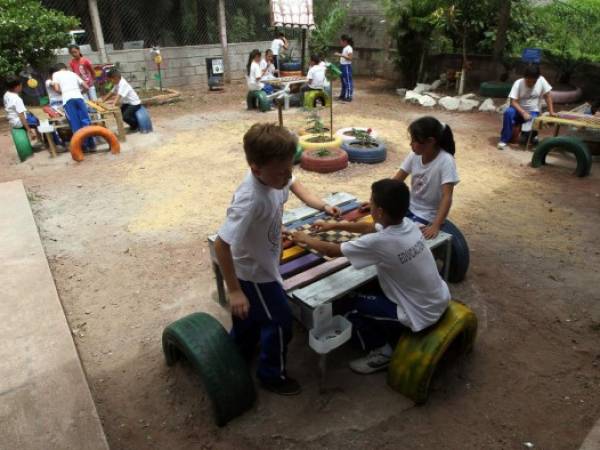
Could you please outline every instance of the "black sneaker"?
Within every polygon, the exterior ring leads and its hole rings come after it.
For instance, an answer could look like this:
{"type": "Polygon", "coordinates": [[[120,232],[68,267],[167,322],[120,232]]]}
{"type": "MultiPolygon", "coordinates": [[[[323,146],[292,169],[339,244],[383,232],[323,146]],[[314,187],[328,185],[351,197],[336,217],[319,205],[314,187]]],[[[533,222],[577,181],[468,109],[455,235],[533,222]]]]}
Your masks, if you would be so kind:
{"type": "Polygon", "coordinates": [[[291,378],[288,377],[283,380],[260,380],[261,386],[265,389],[269,391],[280,395],[289,396],[297,395],[301,392],[301,388],[298,382],[291,378]]]}

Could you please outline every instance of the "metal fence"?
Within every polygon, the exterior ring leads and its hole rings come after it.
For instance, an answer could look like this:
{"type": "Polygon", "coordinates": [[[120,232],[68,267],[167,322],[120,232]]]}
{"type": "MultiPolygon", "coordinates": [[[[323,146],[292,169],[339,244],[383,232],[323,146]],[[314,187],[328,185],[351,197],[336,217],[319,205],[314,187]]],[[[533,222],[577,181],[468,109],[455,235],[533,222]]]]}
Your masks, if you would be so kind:
{"type": "MultiPolygon", "coordinates": [[[[219,43],[218,0],[98,0],[98,7],[104,39],[108,50],[116,50],[136,48],[148,48],[156,45],[166,47],[209,44],[219,43]]],[[[272,38],[272,30],[270,25],[269,0],[225,0],[227,40],[232,43],[268,40],[272,38]]],[[[89,44],[95,51],[95,41],[87,0],[42,0],[43,5],[79,18],[81,27],[84,32],[75,36],[77,43],[81,45],[89,44]]]]}

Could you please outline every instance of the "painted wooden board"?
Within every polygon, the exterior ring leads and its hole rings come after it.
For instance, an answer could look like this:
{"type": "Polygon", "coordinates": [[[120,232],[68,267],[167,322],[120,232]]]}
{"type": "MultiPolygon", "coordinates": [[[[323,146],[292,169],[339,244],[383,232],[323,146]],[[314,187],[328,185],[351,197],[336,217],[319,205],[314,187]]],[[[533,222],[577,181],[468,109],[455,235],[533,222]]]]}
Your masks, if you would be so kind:
{"type": "Polygon", "coordinates": [[[319,280],[320,279],[349,265],[349,261],[344,257],[338,257],[318,265],[285,280],[283,284],[284,290],[287,292],[293,289],[297,289],[319,280]]]}
{"type": "Polygon", "coordinates": [[[359,207],[341,216],[341,220],[343,220],[351,222],[358,221],[358,220],[370,215],[370,211],[361,211],[359,207]]]}
{"type": "Polygon", "coordinates": [[[310,253],[303,256],[297,258],[287,263],[280,265],[279,270],[280,273],[283,278],[288,278],[317,265],[325,261],[320,255],[310,253]]]}
{"type": "Polygon", "coordinates": [[[307,253],[307,250],[304,249],[298,246],[293,246],[283,251],[281,259],[281,263],[286,263],[294,259],[307,253]]]}
{"type": "MultiPolygon", "coordinates": [[[[306,206],[296,208],[288,211],[284,211],[282,223],[287,226],[289,223],[300,220],[319,213],[319,211],[313,208],[306,206]]],[[[343,192],[339,192],[337,193],[333,193],[323,199],[327,203],[331,205],[340,206],[352,201],[356,201],[356,197],[350,194],[343,192]]]]}
{"type": "MultiPolygon", "coordinates": [[[[319,212],[319,213],[301,220],[295,221],[286,225],[287,230],[292,230],[305,225],[314,223],[316,220],[329,218],[330,216],[324,212],[319,212]]],[[[342,215],[354,210],[358,208],[362,204],[356,201],[352,201],[338,207],[341,209],[342,215]]]]}

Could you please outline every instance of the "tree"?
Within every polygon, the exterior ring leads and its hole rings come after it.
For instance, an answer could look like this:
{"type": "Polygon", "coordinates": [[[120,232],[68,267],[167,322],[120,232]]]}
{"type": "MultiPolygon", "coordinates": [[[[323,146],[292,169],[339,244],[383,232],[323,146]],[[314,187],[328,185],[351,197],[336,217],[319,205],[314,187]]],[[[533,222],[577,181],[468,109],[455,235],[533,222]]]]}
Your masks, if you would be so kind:
{"type": "Polygon", "coordinates": [[[38,0],[0,0],[0,76],[5,76],[19,72],[28,65],[38,68],[46,66],[53,56],[53,49],[65,47],[70,41],[68,31],[77,27],[79,22],[76,18],[67,16],[60,12],[44,8],[38,0]]]}
{"type": "Polygon", "coordinates": [[[509,29],[511,14],[511,9],[512,1],[508,0],[501,0],[500,2],[498,14],[498,27],[496,33],[493,54],[494,61],[499,62],[504,52],[506,46],[508,30],[509,29]]]}
{"type": "Polygon", "coordinates": [[[343,4],[339,1],[315,1],[315,6],[314,15],[316,27],[311,33],[309,43],[309,48],[310,52],[325,57],[329,52],[331,47],[339,37],[339,33],[344,25],[348,10],[348,6],[343,4]]]}

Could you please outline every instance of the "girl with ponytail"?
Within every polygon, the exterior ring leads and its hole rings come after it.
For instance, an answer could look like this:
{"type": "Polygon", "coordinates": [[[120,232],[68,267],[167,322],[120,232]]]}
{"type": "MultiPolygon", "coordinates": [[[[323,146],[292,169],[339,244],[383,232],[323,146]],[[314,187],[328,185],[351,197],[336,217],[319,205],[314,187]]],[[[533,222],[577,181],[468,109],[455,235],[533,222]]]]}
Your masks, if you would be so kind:
{"type": "Polygon", "coordinates": [[[411,174],[411,187],[410,206],[407,217],[424,225],[422,231],[425,238],[430,239],[436,237],[439,232],[443,228],[451,207],[454,186],[459,183],[459,179],[454,158],[455,144],[452,131],[448,125],[443,124],[435,118],[428,116],[419,119],[411,123],[408,130],[411,138],[411,145],[412,151],[404,161],[394,178],[403,181],[411,174]]]}

